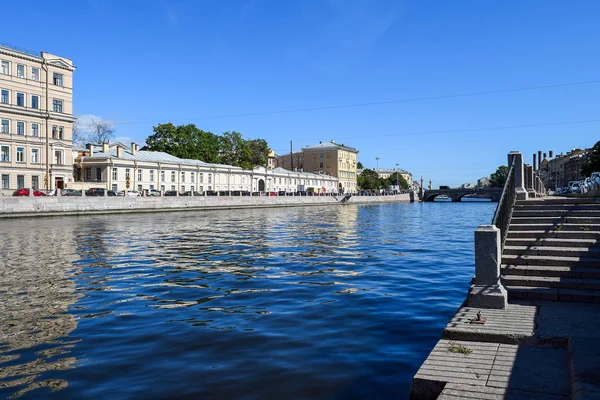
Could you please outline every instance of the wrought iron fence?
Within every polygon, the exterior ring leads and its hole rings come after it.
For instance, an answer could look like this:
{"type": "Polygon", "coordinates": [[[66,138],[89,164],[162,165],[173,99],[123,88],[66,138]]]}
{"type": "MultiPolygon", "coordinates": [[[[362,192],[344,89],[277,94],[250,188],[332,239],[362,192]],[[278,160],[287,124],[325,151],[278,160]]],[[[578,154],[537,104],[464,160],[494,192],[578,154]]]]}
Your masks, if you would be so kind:
{"type": "Polygon", "coordinates": [[[514,158],[509,170],[506,182],[503,190],[502,195],[495,212],[493,223],[500,231],[501,239],[501,249],[504,250],[504,245],[513,211],[516,200],[515,173],[515,160],[514,158]]]}

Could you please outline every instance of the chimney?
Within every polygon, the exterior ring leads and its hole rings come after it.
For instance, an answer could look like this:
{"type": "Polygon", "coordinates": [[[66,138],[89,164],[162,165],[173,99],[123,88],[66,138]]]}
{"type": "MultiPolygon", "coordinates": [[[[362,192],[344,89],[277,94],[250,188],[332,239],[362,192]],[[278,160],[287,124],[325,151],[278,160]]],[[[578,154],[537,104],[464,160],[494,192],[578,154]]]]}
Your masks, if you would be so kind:
{"type": "Polygon", "coordinates": [[[89,142],[86,146],[86,148],[87,148],[89,152],[89,156],[92,157],[94,154],[94,145],[90,143],[89,142]]]}
{"type": "Polygon", "coordinates": [[[534,152],[533,157],[533,165],[532,165],[534,172],[537,168],[536,167],[536,155],[534,152]]]}
{"type": "Polygon", "coordinates": [[[137,150],[137,146],[135,142],[132,142],[131,145],[131,152],[132,156],[135,156],[137,150]]]}
{"type": "Polygon", "coordinates": [[[543,159],[546,159],[547,157],[547,153],[543,153],[543,159]]]}
{"type": "Polygon", "coordinates": [[[102,152],[104,153],[108,153],[109,149],[109,144],[108,142],[104,142],[102,145],[102,152]]]}
{"type": "Polygon", "coordinates": [[[122,158],[123,153],[123,149],[121,145],[117,145],[117,150],[116,157],[118,158],[122,158]]]}
{"type": "Polygon", "coordinates": [[[553,158],[553,151],[550,150],[549,153],[549,158],[553,158]]]}
{"type": "Polygon", "coordinates": [[[537,167],[538,171],[542,160],[542,151],[538,151],[538,169],[537,167]]]}

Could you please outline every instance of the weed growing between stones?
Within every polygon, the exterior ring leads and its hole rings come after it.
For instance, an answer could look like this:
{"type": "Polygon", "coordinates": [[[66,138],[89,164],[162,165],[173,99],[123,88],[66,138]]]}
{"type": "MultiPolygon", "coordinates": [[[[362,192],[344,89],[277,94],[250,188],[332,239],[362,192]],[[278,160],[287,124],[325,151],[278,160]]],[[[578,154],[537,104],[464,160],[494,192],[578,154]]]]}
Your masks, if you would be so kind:
{"type": "Polygon", "coordinates": [[[451,342],[448,347],[448,351],[455,353],[459,353],[467,355],[470,355],[472,352],[472,350],[462,345],[451,342]]]}

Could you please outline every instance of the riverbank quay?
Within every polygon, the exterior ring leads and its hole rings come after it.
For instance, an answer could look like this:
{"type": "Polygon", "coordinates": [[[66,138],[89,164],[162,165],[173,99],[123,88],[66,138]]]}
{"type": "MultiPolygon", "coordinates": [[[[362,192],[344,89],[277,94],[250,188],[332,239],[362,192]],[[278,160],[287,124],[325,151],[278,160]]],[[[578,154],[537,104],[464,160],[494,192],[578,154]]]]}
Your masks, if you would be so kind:
{"type": "Polygon", "coordinates": [[[597,329],[600,324],[600,203],[595,199],[544,198],[544,186],[529,186],[535,179],[526,179],[527,166],[523,164],[521,155],[515,152],[509,155],[509,176],[493,220],[493,224],[480,226],[475,232],[475,274],[467,298],[443,330],[442,336],[414,377],[410,399],[556,399],[599,399],[600,393],[600,334],[597,329]]]}
{"type": "Polygon", "coordinates": [[[76,215],[110,214],[180,211],[203,211],[225,209],[286,207],[330,205],[335,206],[347,204],[372,204],[396,202],[409,202],[414,201],[414,195],[409,193],[384,196],[228,196],[168,196],[146,197],[43,197],[26,196],[22,197],[0,197],[0,218],[11,218],[76,215]]]}

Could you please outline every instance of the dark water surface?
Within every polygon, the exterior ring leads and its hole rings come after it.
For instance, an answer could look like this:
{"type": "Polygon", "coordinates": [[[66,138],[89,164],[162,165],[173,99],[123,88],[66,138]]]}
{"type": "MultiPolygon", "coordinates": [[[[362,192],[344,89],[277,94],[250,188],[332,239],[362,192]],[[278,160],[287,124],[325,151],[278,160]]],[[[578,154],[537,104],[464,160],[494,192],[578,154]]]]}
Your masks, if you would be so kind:
{"type": "Polygon", "coordinates": [[[73,217],[0,221],[0,398],[65,398],[90,399],[153,398],[244,399],[395,399],[408,397],[412,377],[441,334],[441,330],[464,298],[474,270],[473,232],[477,225],[490,223],[496,203],[399,203],[382,205],[303,207],[294,208],[73,217]]]}

